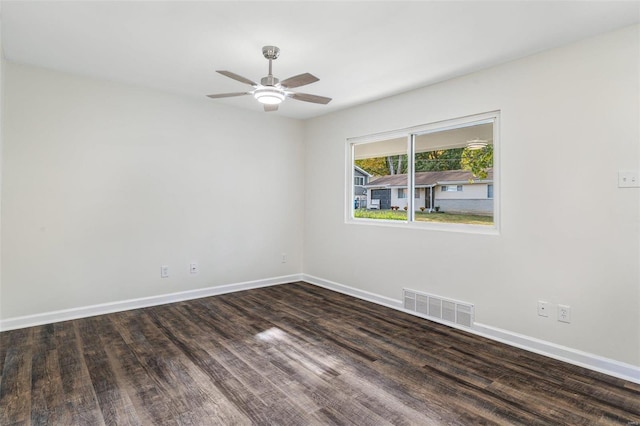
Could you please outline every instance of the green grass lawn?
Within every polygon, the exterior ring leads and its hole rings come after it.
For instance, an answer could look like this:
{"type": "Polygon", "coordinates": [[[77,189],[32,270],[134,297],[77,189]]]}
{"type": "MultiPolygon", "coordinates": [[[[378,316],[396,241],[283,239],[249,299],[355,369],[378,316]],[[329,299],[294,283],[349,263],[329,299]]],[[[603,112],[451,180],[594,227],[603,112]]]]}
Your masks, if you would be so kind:
{"type": "MultiPolygon", "coordinates": [[[[489,216],[466,214],[453,214],[444,212],[432,213],[416,211],[415,216],[416,221],[446,223],[456,223],[480,225],[493,225],[493,218],[489,216]]],[[[407,221],[407,212],[403,210],[391,211],[393,210],[374,210],[358,209],[354,211],[354,218],[381,219],[407,221]]]]}

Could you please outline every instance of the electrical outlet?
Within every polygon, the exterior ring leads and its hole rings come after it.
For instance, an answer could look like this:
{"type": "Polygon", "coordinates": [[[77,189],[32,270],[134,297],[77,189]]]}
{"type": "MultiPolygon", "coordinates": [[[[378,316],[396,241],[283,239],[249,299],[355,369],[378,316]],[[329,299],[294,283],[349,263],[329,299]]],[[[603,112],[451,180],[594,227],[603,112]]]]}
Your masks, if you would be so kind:
{"type": "Polygon", "coordinates": [[[286,263],[287,261],[287,255],[286,253],[282,253],[281,256],[281,263],[286,263]]]}
{"type": "Polygon", "coordinates": [[[538,315],[543,317],[547,317],[549,316],[548,309],[549,311],[548,302],[544,301],[538,301],[538,315]]]}
{"type": "Polygon", "coordinates": [[[567,305],[558,305],[558,321],[568,323],[572,322],[571,321],[571,307],[567,305]]]}
{"type": "Polygon", "coordinates": [[[166,265],[162,265],[161,268],[161,278],[165,278],[169,277],[169,267],[166,265]]]}
{"type": "Polygon", "coordinates": [[[639,174],[637,170],[629,170],[625,171],[619,171],[618,176],[618,188],[627,188],[640,187],[640,183],[639,174]]]}
{"type": "Polygon", "coordinates": [[[189,268],[190,274],[196,274],[199,272],[199,268],[197,262],[191,262],[189,268]]]}

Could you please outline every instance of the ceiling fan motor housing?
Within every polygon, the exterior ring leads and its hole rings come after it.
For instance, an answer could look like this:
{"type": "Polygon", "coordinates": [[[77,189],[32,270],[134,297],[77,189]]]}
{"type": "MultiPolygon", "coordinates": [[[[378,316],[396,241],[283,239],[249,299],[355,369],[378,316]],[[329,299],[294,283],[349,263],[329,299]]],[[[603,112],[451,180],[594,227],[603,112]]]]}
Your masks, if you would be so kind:
{"type": "Polygon", "coordinates": [[[265,46],[262,48],[262,52],[265,58],[270,60],[274,60],[278,58],[280,51],[279,47],[273,46],[265,46]]]}

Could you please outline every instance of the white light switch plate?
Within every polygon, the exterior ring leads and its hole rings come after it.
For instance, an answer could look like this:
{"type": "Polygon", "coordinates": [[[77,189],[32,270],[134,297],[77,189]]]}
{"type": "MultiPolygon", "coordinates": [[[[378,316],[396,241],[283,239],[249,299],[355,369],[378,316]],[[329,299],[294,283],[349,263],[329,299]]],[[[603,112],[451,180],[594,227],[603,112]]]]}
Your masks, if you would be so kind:
{"type": "Polygon", "coordinates": [[[618,174],[618,188],[625,188],[640,187],[639,172],[636,170],[627,170],[623,171],[621,170],[618,174]]]}

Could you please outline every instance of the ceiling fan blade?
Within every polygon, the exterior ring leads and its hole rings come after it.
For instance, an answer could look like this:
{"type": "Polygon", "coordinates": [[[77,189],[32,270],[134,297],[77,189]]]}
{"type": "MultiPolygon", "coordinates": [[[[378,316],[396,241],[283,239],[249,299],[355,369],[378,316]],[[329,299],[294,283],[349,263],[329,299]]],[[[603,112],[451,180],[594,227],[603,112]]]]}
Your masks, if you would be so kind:
{"type": "Polygon", "coordinates": [[[266,112],[270,112],[277,111],[278,109],[278,105],[276,104],[271,105],[269,104],[264,104],[264,111],[266,112]]]}
{"type": "Polygon", "coordinates": [[[218,70],[215,72],[217,72],[228,77],[240,82],[253,86],[257,86],[258,85],[254,82],[246,78],[232,72],[224,70],[218,70]]]}
{"type": "Polygon", "coordinates": [[[316,95],[301,93],[293,93],[288,95],[290,98],[302,101],[321,104],[327,104],[333,99],[331,98],[316,95]]]}
{"type": "Polygon", "coordinates": [[[215,94],[209,95],[205,95],[208,97],[213,99],[220,98],[233,97],[247,95],[252,93],[250,92],[234,92],[232,93],[215,94]]]}
{"type": "Polygon", "coordinates": [[[284,81],[280,82],[281,86],[288,88],[294,88],[310,84],[320,80],[318,78],[309,73],[305,73],[303,74],[297,75],[284,80],[284,81]]]}

